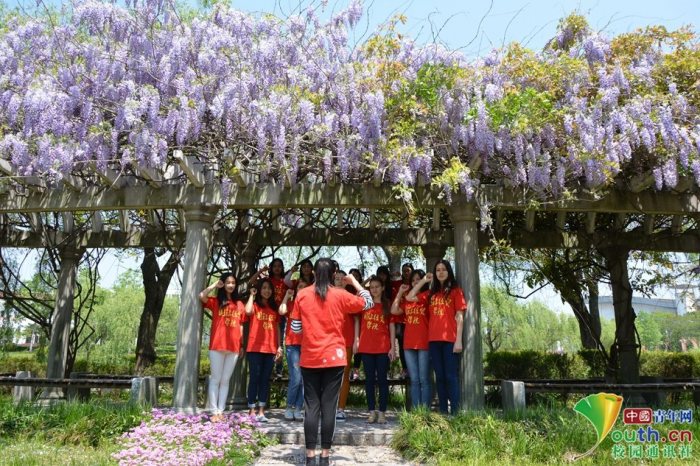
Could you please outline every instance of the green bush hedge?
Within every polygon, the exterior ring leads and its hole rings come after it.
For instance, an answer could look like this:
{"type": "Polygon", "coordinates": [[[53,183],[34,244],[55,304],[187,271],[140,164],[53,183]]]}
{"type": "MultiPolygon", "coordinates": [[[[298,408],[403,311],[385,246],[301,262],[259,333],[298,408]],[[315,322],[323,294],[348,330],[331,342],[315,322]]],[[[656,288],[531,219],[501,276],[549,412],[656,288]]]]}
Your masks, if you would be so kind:
{"type": "MultiPolygon", "coordinates": [[[[72,372],[83,372],[106,375],[127,375],[134,374],[135,357],[132,355],[112,361],[96,361],[80,358],[75,361],[72,372]]],[[[45,377],[47,365],[45,361],[39,361],[34,352],[20,355],[15,354],[11,357],[3,357],[0,361],[0,373],[15,373],[19,371],[31,371],[35,377],[45,377]]],[[[145,371],[145,375],[156,376],[173,376],[175,371],[175,354],[165,354],[158,356],[156,363],[145,371]]],[[[210,365],[207,353],[202,351],[202,358],[200,362],[200,376],[209,375],[210,365]]]]}
{"type": "Polygon", "coordinates": [[[589,376],[590,368],[583,357],[577,354],[561,354],[537,352],[529,351],[505,352],[494,352],[487,354],[485,364],[485,376],[490,378],[505,379],[556,379],[585,378],[589,376]]]}
{"type": "Polygon", "coordinates": [[[33,376],[44,377],[46,373],[47,363],[38,361],[34,353],[26,353],[26,354],[7,356],[0,359],[0,373],[11,373],[13,374],[19,371],[31,371],[33,376]]]}
{"type": "Polygon", "coordinates": [[[652,376],[668,378],[685,378],[700,377],[700,352],[677,353],[673,353],[658,351],[646,351],[641,353],[640,364],[640,374],[646,376],[652,376]]]}
{"type": "MultiPolygon", "coordinates": [[[[485,376],[489,378],[506,379],[583,379],[603,376],[605,371],[605,363],[601,354],[593,350],[587,350],[574,354],[565,354],[545,353],[533,351],[518,351],[514,352],[502,351],[487,353],[485,360],[485,376]]],[[[640,375],[647,376],[669,378],[687,378],[700,377],[700,351],[680,353],[657,351],[645,351],[641,353],[640,364],[640,375]]]]}

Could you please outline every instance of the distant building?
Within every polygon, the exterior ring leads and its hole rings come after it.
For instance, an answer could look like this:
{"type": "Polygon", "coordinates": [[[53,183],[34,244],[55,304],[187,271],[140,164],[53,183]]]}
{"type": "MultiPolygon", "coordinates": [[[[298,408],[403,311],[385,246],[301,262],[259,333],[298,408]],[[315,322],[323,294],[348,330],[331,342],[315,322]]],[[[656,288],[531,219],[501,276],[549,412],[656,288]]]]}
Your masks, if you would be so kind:
{"type": "MultiPolygon", "coordinates": [[[[632,306],[636,314],[644,312],[649,313],[666,313],[681,316],[687,313],[700,311],[700,293],[688,285],[678,285],[674,288],[676,291],[674,298],[649,298],[633,296],[632,301],[632,306]]],[[[614,313],[613,300],[612,296],[599,296],[599,309],[601,318],[614,320],[614,313]]]]}

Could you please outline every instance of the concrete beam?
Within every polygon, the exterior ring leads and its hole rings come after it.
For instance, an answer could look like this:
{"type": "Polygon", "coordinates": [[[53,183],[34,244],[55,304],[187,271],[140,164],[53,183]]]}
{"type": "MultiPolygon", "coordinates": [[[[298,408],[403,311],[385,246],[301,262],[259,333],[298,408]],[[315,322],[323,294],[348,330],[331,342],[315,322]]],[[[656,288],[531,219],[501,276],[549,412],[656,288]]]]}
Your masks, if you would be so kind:
{"type": "MultiPolygon", "coordinates": [[[[141,185],[121,188],[100,186],[87,187],[80,192],[69,189],[47,189],[42,192],[36,191],[21,195],[13,191],[0,195],[0,214],[7,213],[114,210],[173,209],[200,206],[218,206],[222,204],[220,185],[203,185],[202,189],[191,185],[181,185],[173,184],[159,187],[141,185]]],[[[288,189],[282,185],[270,183],[257,183],[243,188],[232,184],[228,206],[233,209],[298,208],[360,208],[401,209],[405,208],[404,202],[394,197],[389,186],[375,186],[371,184],[339,184],[332,186],[320,183],[298,183],[288,189]]],[[[640,193],[614,191],[601,198],[582,194],[578,199],[540,204],[539,211],[560,212],[641,213],[667,215],[690,215],[700,213],[700,194],[693,192],[676,193],[670,192],[657,192],[648,190],[640,193]]],[[[533,208],[529,197],[516,191],[490,185],[479,187],[478,200],[495,209],[516,210],[522,211],[533,208]]],[[[447,207],[433,190],[427,187],[416,187],[415,208],[447,207]]]]}
{"type": "MultiPolygon", "coordinates": [[[[643,227],[633,231],[621,232],[613,236],[601,231],[591,234],[553,230],[537,231],[533,234],[522,229],[512,229],[491,234],[478,232],[479,249],[488,247],[494,239],[505,239],[515,248],[542,249],[588,249],[596,244],[623,245],[633,250],[681,252],[691,253],[700,251],[700,230],[687,230],[677,235],[668,229],[648,234],[643,227]]],[[[246,228],[245,232],[247,239],[258,244],[284,244],[288,246],[321,246],[331,244],[338,246],[420,246],[434,244],[444,248],[454,245],[454,235],[452,230],[433,231],[429,229],[354,229],[343,232],[331,229],[309,228],[298,229],[282,228],[278,231],[246,228]]],[[[55,230],[40,232],[14,229],[6,225],[0,232],[0,247],[42,248],[50,244],[65,244],[71,240],[78,248],[135,248],[183,245],[185,240],[185,231],[142,230],[133,228],[127,232],[112,230],[75,232],[71,235],[55,230]]],[[[214,236],[214,245],[225,245],[232,232],[221,228],[214,236]]]]}

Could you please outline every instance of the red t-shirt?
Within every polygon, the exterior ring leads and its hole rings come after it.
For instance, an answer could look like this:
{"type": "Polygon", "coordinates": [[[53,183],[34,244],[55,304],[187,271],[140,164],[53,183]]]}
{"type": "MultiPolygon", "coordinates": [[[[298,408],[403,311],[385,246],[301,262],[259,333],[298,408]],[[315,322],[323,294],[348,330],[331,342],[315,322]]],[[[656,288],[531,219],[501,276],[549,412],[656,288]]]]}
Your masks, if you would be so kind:
{"type": "Polygon", "coordinates": [[[392,297],[394,298],[398,295],[398,291],[400,287],[403,283],[404,282],[400,279],[401,280],[394,280],[390,281],[391,285],[392,297]]]}
{"type": "MultiPolygon", "coordinates": [[[[429,341],[438,341],[455,342],[456,338],[456,321],[455,319],[457,311],[465,311],[467,306],[463,291],[460,287],[452,288],[450,292],[446,297],[443,293],[437,293],[430,297],[428,304],[428,314],[429,326],[428,337],[429,341]]],[[[419,299],[427,300],[430,293],[429,290],[418,295],[419,299]]]]}
{"type": "Polygon", "coordinates": [[[419,300],[415,302],[411,302],[403,299],[400,306],[404,313],[403,320],[405,325],[403,341],[404,349],[421,350],[428,350],[428,340],[429,328],[426,302],[426,298],[422,293],[418,295],[419,300]]]}
{"type": "Polygon", "coordinates": [[[347,358],[345,341],[343,335],[343,327],[346,314],[362,311],[365,303],[364,299],[339,288],[329,287],[324,302],[316,293],[316,288],[313,284],[299,291],[295,301],[295,311],[291,318],[302,321],[302,340],[300,366],[307,368],[321,368],[345,366],[347,358]]]}
{"type": "Polygon", "coordinates": [[[288,301],[286,305],[288,310],[286,323],[285,330],[285,345],[290,346],[301,345],[302,339],[302,334],[292,332],[291,328],[291,324],[292,318],[295,314],[295,310],[294,301],[288,301]]]}
{"type": "Polygon", "coordinates": [[[359,348],[357,352],[367,354],[387,354],[391,348],[390,333],[389,324],[397,321],[396,316],[392,316],[388,319],[384,316],[382,303],[375,303],[374,307],[363,313],[361,325],[362,331],[360,335],[359,348]]]}
{"type": "Polygon", "coordinates": [[[345,316],[343,327],[343,335],[345,343],[346,348],[352,348],[354,343],[355,335],[355,316],[351,314],[345,316]]]}
{"type": "Polygon", "coordinates": [[[268,307],[260,307],[257,303],[253,303],[254,313],[247,317],[250,323],[249,328],[249,334],[246,352],[276,353],[278,346],[278,324],[279,316],[278,312],[268,307]]]}
{"type": "Polygon", "coordinates": [[[272,282],[274,290],[274,299],[278,306],[282,301],[286,292],[289,288],[284,282],[284,278],[275,278],[271,277],[270,280],[272,282]]]}
{"type": "Polygon", "coordinates": [[[212,321],[209,350],[218,351],[228,351],[236,353],[240,352],[241,346],[241,324],[246,321],[245,308],[241,301],[228,302],[224,309],[220,309],[217,297],[209,297],[203,307],[212,311],[212,321]]]}

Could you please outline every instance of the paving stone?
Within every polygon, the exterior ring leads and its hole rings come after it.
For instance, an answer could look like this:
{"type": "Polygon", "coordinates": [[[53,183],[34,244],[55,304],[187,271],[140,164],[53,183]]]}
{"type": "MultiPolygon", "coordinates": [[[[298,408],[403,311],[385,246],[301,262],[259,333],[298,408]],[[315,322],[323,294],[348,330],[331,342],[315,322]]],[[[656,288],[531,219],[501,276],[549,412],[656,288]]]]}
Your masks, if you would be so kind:
{"type": "MultiPolygon", "coordinates": [[[[407,466],[419,464],[404,460],[388,446],[354,446],[340,445],[332,447],[331,454],[331,464],[338,466],[347,466],[359,464],[366,466],[376,465],[389,466],[407,466]]],[[[305,465],[305,450],[303,446],[295,445],[276,445],[263,450],[255,465],[305,465]]],[[[319,449],[317,456],[321,453],[319,449]]]]}
{"type": "MultiPolygon", "coordinates": [[[[387,412],[387,424],[370,424],[366,423],[367,413],[362,411],[350,410],[346,411],[347,420],[336,422],[334,445],[388,446],[398,425],[398,420],[395,412],[387,412]]],[[[269,422],[261,426],[260,430],[273,437],[283,444],[293,444],[302,445],[304,441],[304,433],[303,422],[295,421],[288,421],[283,418],[284,410],[273,409],[266,412],[269,422]]]]}

